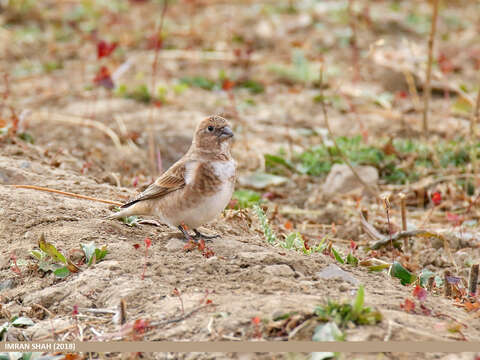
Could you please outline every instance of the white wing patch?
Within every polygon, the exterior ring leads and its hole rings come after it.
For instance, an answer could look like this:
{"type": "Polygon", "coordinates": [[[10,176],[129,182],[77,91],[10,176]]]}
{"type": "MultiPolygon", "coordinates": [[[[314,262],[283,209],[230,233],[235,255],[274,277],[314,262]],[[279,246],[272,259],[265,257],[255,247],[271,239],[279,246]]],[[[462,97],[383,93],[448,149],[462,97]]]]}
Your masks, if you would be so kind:
{"type": "Polygon", "coordinates": [[[195,173],[196,167],[197,169],[198,163],[195,161],[190,161],[185,164],[185,174],[184,179],[185,177],[185,182],[187,185],[191,183],[193,181],[195,173]]]}

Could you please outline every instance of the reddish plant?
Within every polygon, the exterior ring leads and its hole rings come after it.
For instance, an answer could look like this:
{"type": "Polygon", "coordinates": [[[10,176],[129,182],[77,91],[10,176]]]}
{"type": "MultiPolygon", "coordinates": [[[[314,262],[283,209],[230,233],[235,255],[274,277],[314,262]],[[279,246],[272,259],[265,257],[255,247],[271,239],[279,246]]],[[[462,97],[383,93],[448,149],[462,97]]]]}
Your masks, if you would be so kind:
{"type": "Polygon", "coordinates": [[[103,40],[101,40],[97,42],[97,59],[110,56],[113,51],[117,48],[118,44],[117,42],[112,43],[108,43],[103,40]]]}
{"type": "Polygon", "coordinates": [[[436,206],[440,205],[442,201],[442,197],[440,192],[438,191],[437,191],[432,194],[431,199],[434,205],[436,206]]]}
{"type": "Polygon", "coordinates": [[[422,302],[426,299],[427,295],[427,291],[422,287],[418,285],[417,284],[415,288],[413,291],[412,295],[416,297],[420,302],[422,302]]]}
{"type": "Polygon", "coordinates": [[[144,280],[145,273],[147,265],[148,248],[151,246],[151,239],[147,237],[144,241],[145,245],[145,258],[143,270],[141,279],[144,280]]]}
{"type": "Polygon", "coordinates": [[[12,253],[10,256],[11,261],[12,259],[13,264],[11,268],[13,272],[14,272],[19,275],[21,275],[21,271],[17,264],[17,260],[15,254],[12,253]]]}
{"type": "Polygon", "coordinates": [[[109,70],[106,66],[102,66],[99,70],[95,76],[93,81],[96,85],[105,87],[107,89],[113,89],[115,85],[111,77],[111,74],[109,70]]]}

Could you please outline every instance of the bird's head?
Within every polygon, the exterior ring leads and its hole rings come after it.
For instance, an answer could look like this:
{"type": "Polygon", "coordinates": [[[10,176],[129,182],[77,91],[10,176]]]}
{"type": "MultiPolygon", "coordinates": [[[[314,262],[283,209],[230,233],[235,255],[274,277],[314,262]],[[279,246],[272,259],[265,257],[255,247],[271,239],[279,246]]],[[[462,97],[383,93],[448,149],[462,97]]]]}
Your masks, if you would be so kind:
{"type": "Polygon", "coordinates": [[[234,136],[233,132],[228,121],[222,117],[218,116],[211,116],[199,122],[194,135],[193,143],[198,150],[210,152],[224,153],[229,151],[233,136],[234,136]]]}

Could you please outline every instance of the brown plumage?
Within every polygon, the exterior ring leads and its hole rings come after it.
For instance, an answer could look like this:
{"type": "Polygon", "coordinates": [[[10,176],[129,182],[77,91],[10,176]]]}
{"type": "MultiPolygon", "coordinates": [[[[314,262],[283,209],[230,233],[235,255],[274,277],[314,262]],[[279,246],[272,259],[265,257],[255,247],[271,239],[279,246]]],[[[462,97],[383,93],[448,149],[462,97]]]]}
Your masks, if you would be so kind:
{"type": "Polygon", "coordinates": [[[219,116],[212,116],[200,122],[196,129],[191,146],[185,155],[171,167],[144,191],[121,207],[121,211],[111,215],[110,218],[117,218],[134,215],[153,215],[158,217],[160,221],[171,226],[179,227],[186,236],[187,236],[182,224],[194,229],[196,235],[201,235],[196,228],[215,218],[226,206],[230,200],[233,192],[236,172],[236,164],[231,156],[230,151],[233,133],[227,121],[219,116]]]}

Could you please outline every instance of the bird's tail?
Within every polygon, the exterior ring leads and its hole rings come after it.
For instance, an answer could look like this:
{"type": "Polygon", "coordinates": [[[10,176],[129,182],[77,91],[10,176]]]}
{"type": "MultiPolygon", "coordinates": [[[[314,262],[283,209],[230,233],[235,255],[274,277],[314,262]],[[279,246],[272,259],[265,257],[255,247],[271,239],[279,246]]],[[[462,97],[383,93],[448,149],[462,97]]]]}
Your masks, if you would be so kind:
{"type": "Polygon", "coordinates": [[[149,204],[145,203],[147,202],[141,201],[143,202],[138,202],[126,208],[120,210],[120,211],[113,213],[108,216],[107,215],[107,219],[117,219],[134,215],[146,215],[150,214],[150,209],[149,204]]]}

